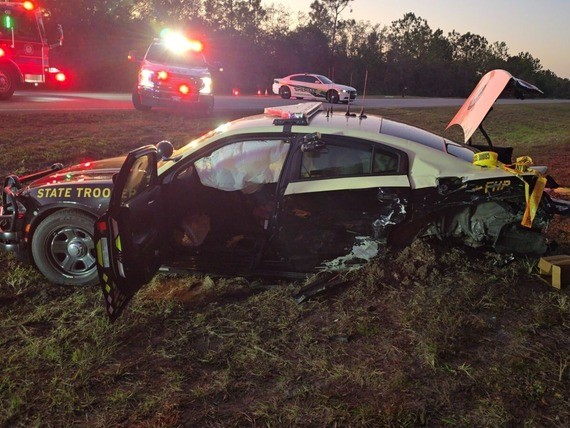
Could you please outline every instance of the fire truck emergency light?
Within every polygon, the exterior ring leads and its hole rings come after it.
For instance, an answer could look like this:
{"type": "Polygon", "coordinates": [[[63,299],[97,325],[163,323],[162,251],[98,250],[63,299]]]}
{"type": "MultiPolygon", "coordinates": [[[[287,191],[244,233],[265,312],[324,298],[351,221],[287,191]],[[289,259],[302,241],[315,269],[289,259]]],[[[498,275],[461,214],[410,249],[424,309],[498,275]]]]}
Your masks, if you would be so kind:
{"type": "Polygon", "coordinates": [[[31,10],[30,11],[34,9],[34,4],[30,1],[24,1],[23,4],[24,9],[29,10],[31,10]]]}
{"type": "Polygon", "coordinates": [[[5,28],[8,29],[12,29],[13,25],[13,23],[12,19],[10,15],[4,15],[2,19],[2,23],[5,28]]]}

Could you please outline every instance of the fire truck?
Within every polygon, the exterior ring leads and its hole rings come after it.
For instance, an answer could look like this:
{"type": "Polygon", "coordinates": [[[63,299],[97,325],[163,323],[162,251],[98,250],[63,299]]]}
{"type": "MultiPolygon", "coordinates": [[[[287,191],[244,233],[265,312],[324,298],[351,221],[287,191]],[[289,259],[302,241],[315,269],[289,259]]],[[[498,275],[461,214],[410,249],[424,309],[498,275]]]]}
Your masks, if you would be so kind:
{"type": "Polygon", "coordinates": [[[30,1],[0,1],[0,100],[7,100],[12,96],[16,88],[23,84],[37,85],[52,81],[61,82],[65,80],[65,75],[55,67],[50,67],[49,60],[50,49],[62,45],[63,39],[63,32],[61,26],[57,26],[59,34],[57,43],[50,45],[47,39],[43,21],[43,10],[30,1]]]}

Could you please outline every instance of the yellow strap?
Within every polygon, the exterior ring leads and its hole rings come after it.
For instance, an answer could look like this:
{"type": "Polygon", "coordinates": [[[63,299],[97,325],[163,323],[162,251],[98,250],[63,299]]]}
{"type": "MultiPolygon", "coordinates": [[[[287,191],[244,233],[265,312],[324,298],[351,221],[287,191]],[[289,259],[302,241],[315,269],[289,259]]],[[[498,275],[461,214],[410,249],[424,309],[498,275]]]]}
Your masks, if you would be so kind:
{"type": "Polygon", "coordinates": [[[523,227],[531,228],[546,184],[547,180],[540,172],[529,168],[533,163],[533,162],[530,156],[517,157],[515,164],[507,165],[500,163],[501,168],[512,173],[520,179],[522,180],[525,185],[525,192],[526,208],[521,223],[523,227]],[[532,193],[530,195],[529,184],[519,175],[524,172],[530,172],[537,176],[537,179],[532,193]]]}
{"type": "Polygon", "coordinates": [[[537,178],[532,194],[529,197],[528,192],[528,185],[526,182],[526,208],[521,224],[526,227],[530,228],[532,227],[532,223],[535,217],[547,180],[546,178],[540,175],[537,178]]]}

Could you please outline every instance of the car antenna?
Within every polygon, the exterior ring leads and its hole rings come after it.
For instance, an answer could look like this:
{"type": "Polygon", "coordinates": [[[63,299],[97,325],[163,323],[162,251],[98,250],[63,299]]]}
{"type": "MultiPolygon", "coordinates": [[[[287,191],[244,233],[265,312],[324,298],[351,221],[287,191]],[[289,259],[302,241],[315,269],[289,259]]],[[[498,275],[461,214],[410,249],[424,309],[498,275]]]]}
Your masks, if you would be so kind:
{"type": "Polygon", "coordinates": [[[350,98],[347,102],[347,109],[345,115],[345,116],[350,117],[355,117],[356,115],[355,113],[351,113],[350,110],[350,98]]]}
{"type": "Polygon", "coordinates": [[[365,77],[364,87],[363,94],[362,102],[363,104],[359,115],[359,119],[364,119],[368,117],[364,114],[364,104],[366,96],[367,80],[368,74],[368,70],[366,70],[365,77]]]}

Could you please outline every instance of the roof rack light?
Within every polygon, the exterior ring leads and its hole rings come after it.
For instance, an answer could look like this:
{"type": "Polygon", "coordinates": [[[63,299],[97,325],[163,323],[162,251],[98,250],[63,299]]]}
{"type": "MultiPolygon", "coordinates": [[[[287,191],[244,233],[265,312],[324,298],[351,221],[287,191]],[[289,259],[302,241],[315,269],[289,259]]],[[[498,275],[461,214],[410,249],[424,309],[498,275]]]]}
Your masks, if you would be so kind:
{"type": "Polygon", "coordinates": [[[277,118],[272,122],[276,125],[283,125],[287,124],[298,125],[308,125],[308,120],[314,116],[318,111],[322,110],[322,102],[315,102],[313,103],[303,103],[292,105],[272,107],[268,107],[263,110],[265,114],[277,118]]]}

